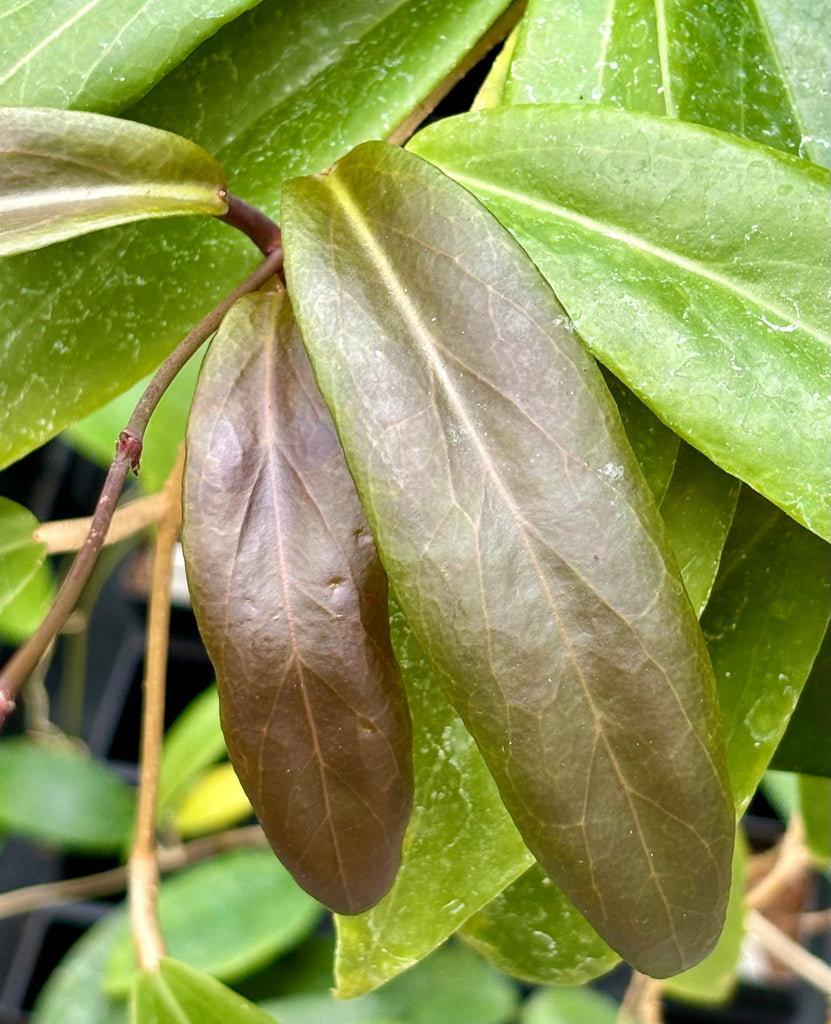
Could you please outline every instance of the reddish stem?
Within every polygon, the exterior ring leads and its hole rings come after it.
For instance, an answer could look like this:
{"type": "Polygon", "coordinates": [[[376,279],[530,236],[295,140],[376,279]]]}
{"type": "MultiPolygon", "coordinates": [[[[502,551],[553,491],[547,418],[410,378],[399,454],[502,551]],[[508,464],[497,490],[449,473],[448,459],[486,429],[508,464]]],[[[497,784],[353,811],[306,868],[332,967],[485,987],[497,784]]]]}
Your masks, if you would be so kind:
{"type": "Polygon", "coordinates": [[[181,342],[162,365],[146,388],[116,446],[116,453],[105,480],[84,545],[79,551],[46,617],[28,642],[15,652],[0,672],[0,731],[15,707],[15,702],[20,686],[37,664],[72,612],[89,577],[102,547],[125,480],[130,471],[138,472],[144,434],[151,415],[169,385],[188,360],[217,329],[233,304],[243,295],[258,289],[270,278],[282,271],[282,249],[279,245],[245,281],[215,307],[181,342]]]}

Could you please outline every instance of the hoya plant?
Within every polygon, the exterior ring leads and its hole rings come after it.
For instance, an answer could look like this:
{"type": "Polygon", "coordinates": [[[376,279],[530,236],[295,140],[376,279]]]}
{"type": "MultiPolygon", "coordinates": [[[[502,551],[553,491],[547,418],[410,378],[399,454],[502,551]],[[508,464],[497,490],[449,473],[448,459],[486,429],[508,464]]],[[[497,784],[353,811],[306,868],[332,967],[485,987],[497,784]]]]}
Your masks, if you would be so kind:
{"type": "MultiPolygon", "coordinates": [[[[228,987],[308,938],[323,906],[336,914],[335,994],[366,999],[355,1021],[424,1019],[402,993],[444,941],[460,972],[489,961],[508,976],[543,986],[581,986],[626,960],[634,973],[624,1012],[659,1014],[660,996],[726,998],[745,929],[783,949],[763,910],[788,870],[746,891],[745,842],[735,826],[763,782],[790,810],[786,845],[801,866],[827,863],[827,680],[829,601],[829,6],[768,0],[705,5],[419,0],[231,3],[85,5],[37,0],[5,6],[0,108],[0,469],[59,434],[110,466],[90,522],[40,525],[26,508],[0,498],[0,630],[21,644],[0,672],[0,722],[13,713],[80,599],[104,544],[155,525],[138,794],[62,737],[0,739],[0,822],[6,830],[68,847],[128,854],[129,903],[91,931],[47,988],[36,1018],[47,1024],[72,1001],[93,1021],[293,1021],[297,1006],[249,1003],[228,987]],[[180,535],[190,600],[217,679],[163,738],[171,564],[180,535]],[[470,108],[446,117],[439,100],[487,54],[488,70],[470,108]],[[47,554],[79,550],[53,601],[47,554]],[[170,841],[203,832],[199,854],[170,841]],[[118,504],[133,473],[144,496],[118,504]],[[213,855],[161,884],[159,873],[213,855]],[[230,828],[253,809],[260,826],[230,828]]],[[[519,1005],[516,987],[488,1020],[603,1019],[591,993],[566,1008],[552,988],[519,1005]]],[[[796,967],[821,988],[828,967],[801,949],[796,967]]],[[[313,1020],[344,1020],[322,994],[313,1020]]]]}

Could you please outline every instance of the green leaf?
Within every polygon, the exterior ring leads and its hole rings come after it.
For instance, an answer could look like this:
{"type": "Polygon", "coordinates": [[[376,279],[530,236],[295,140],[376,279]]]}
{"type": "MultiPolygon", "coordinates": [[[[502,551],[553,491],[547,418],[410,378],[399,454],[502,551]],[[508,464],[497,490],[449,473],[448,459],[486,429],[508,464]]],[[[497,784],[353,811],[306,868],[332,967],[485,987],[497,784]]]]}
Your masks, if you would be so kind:
{"type": "Polygon", "coordinates": [[[800,135],[799,154],[827,167],[831,159],[831,18],[831,6],[811,0],[760,0],[756,5],[761,20],[766,23],[768,38],[775,41],[780,75],[790,95],[800,135]]]}
{"type": "Polygon", "coordinates": [[[476,950],[507,974],[533,984],[581,985],[612,969],[620,959],[536,864],[463,925],[460,934],[476,950]]]}
{"type": "Polygon", "coordinates": [[[160,961],[158,971],[142,971],[137,977],[131,999],[131,1024],[276,1024],[273,1017],[208,975],[174,959],[166,957],[160,961]]]}
{"type": "Polygon", "coordinates": [[[123,848],[132,833],[134,814],[134,792],[113,771],[73,748],[55,743],[38,743],[19,737],[8,737],[0,740],[0,826],[9,831],[49,845],[85,853],[117,853],[123,848]]]}
{"type": "MultiPolygon", "coordinates": [[[[402,121],[452,70],[507,5],[505,0],[341,0],[336,5],[320,0],[299,7],[295,0],[266,0],[209,39],[126,115],[193,139],[210,152],[233,174],[233,191],[272,215],[276,213],[283,178],[321,170],[364,139],[382,137],[402,121]]],[[[199,318],[248,273],[255,258],[248,240],[211,219],[175,218],[164,222],[127,226],[62,244],[61,248],[16,256],[0,264],[0,319],[5,343],[0,351],[0,469],[73,422],[95,410],[152,370],[199,318]]],[[[111,29],[102,22],[98,42],[103,49],[111,42],[111,29]]]]}
{"type": "Polygon", "coordinates": [[[506,1024],[514,1018],[517,1001],[517,992],[514,986],[464,946],[454,943],[439,950],[413,970],[402,975],[377,995],[391,1019],[406,1021],[410,1024],[506,1024]]]}
{"type": "Polygon", "coordinates": [[[682,578],[696,614],[700,616],[705,607],[715,580],[723,549],[735,511],[740,489],[739,481],[725,473],[691,446],[684,444],[680,449],[669,486],[659,507],[668,531],[673,549],[680,566],[682,578]]]}
{"type": "Polygon", "coordinates": [[[831,631],[827,630],[797,704],[771,762],[771,768],[781,770],[829,777],[831,773],[831,735],[826,724],[831,718],[831,689],[828,684],[831,673],[831,631]]]}
{"type": "Polygon", "coordinates": [[[542,990],[532,993],[524,1005],[519,1024],[590,1024],[617,1024],[619,1007],[608,996],[588,988],[554,989],[542,990]]]}
{"type": "Polygon", "coordinates": [[[174,816],[174,826],[177,834],[185,838],[228,829],[253,815],[252,807],[230,762],[224,762],[206,771],[180,801],[174,816]]]}
{"type": "Polygon", "coordinates": [[[742,833],[738,832],[734,852],[731,890],[725,927],[713,952],[700,963],[689,970],[667,980],[661,990],[672,998],[685,1000],[697,1003],[722,1003],[727,1001],[735,987],[737,967],[745,934],[744,920],[745,874],[746,870],[747,844],[742,833]]]}
{"type": "Polygon", "coordinates": [[[105,965],[115,945],[127,927],[127,911],[125,907],[106,914],[72,945],[57,967],[50,975],[37,998],[31,1024],[127,1024],[128,1008],[124,999],[112,999],[105,991],[102,984],[105,965]]]}
{"type": "Polygon", "coordinates": [[[284,1024],[447,1024],[507,1024],[516,1014],[517,994],[516,987],[468,949],[453,940],[372,994],[341,1000],[326,990],[312,994],[304,991],[268,1001],[263,1005],[284,1024]]]}
{"type": "Polygon", "coordinates": [[[0,497],[0,635],[15,643],[26,639],[38,625],[48,610],[53,594],[51,575],[45,563],[46,546],[33,540],[33,532],[41,524],[26,508],[4,497],[0,497]]]}
{"type": "Polygon", "coordinates": [[[225,184],[221,168],[207,152],[184,138],[139,124],[96,114],[39,108],[0,107],[0,131],[3,141],[0,151],[0,257],[35,249],[75,236],[132,221],[189,214],[223,215],[226,211],[225,184]]]}
{"type": "MultiPolygon", "coordinates": [[[[161,929],[171,955],[223,981],[233,981],[250,973],[284,951],[293,947],[313,929],[320,913],[320,907],[300,889],[268,850],[242,850],[223,854],[164,879],[160,887],[159,910],[161,929]]],[[[132,982],[136,971],[133,939],[126,926],[108,961],[105,982],[108,993],[124,997],[132,982]]]]}
{"type": "Polygon", "coordinates": [[[183,547],[195,617],[217,673],[222,726],[231,759],[274,851],[306,890],[332,909],[348,914],[367,910],[389,890],[400,863],[401,843],[412,803],[411,729],[404,691],[389,639],[387,581],[328,411],[317,387],[284,289],[241,298],[226,317],[205,358],[189,420],[183,494],[183,547]]]}
{"type": "Polygon", "coordinates": [[[160,816],[174,807],[191,785],[209,767],[222,757],[226,751],[225,741],[221,731],[219,715],[219,700],[216,686],[212,683],[188,705],[166,733],[162,751],[157,808],[160,816]]]}
{"type": "Polygon", "coordinates": [[[831,779],[802,775],[798,779],[800,809],[805,826],[807,846],[815,858],[823,867],[827,868],[831,859],[831,779]]]}
{"type": "Polygon", "coordinates": [[[614,375],[604,369],[603,376],[617,406],[627,437],[655,500],[660,508],[672,476],[680,447],[680,440],[676,434],[663,424],[647,406],[642,402],[614,375]]]}
{"type": "Polygon", "coordinates": [[[351,999],[389,981],[430,953],[528,867],[534,862],[502,803],[497,788],[471,736],[448,703],[436,675],[398,608],[393,605],[391,615],[392,641],[406,687],[413,722],[415,794],[413,812],[405,838],[401,869],[389,894],[365,915],[336,918],[338,941],[336,963],[337,995],[351,999]]]}
{"type": "Polygon", "coordinates": [[[829,621],[829,593],[831,589],[828,546],[749,489],[743,487],[712,594],[701,621],[719,688],[730,775],[739,813],[746,808],[780,740],[813,665],[829,621]]]}
{"type": "Polygon", "coordinates": [[[706,955],[720,932],[727,893],[733,824],[713,682],[697,623],[677,575],[665,560],[663,529],[601,375],[574,335],[555,297],[521,249],[472,197],[423,161],[394,147],[369,142],[341,161],[329,175],[287,183],[282,204],[287,278],[303,334],[396,595],[404,614],[477,743],[527,846],[568,897],[617,951],[647,973],[670,974],[706,955]]]}
{"type": "Polygon", "coordinates": [[[704,124],[800,155],[822,154],[826,164],[829,133],[828,101],[829,21],[828,6],[812,4],[807,0],[788,6],[778,0],[705,8],[693,0],[680,0],[660,5],[642,0],[624,5],[598,0],[585,0],[578,5],[560,0],[529,0],[502,97],[502,103],[600,103],[704,124]]]}
{"type": "Polygon", "coordinates": [[[545,274],[591,351],[642,398],[665,423],[732,475],[738,476],[823,537],[829,537],[828,305],[827,301],[829,214],[827,170],[741,139],[683,122],[587,105],[542,106],[490,109],[433,124],[409,145],[474,192],[515,236],[545,274]]]}
{"type": "Polygon", "coordinates": [[[172,5],[158,0],[100,0],[93,4],[82,0],[28,0],[24,3],[6,4],[2,16],[4,44],[0,61],[0,104],[97,110],[103,113],[114,113],[139,97],[205,39],[225,23],[256,4],[257,0],[198,0],[172,5]]]}

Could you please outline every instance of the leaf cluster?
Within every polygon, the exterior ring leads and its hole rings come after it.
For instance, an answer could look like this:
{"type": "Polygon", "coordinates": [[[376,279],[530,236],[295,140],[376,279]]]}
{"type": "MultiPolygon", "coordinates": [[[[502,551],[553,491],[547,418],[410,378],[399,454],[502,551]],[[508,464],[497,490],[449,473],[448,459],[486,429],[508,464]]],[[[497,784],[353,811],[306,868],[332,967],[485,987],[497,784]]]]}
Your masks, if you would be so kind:
{"type": "MultiPolygon", "coordinates": [[[[336,994],[364,999],[364,1021],[422,1020],[401,971],[445,957],[495,992],[496,1020],[554,1021],[579,1013],[546,992],[517,1010],[515,990],[462,945],[433,952],[453,934],[512,977],[544,985],[579,986],[624,960],[681,996],[727,995],[741,944],[745,848],[734,827],[771,765],[806,774],[798,789],[812,851],[827,858],[816,808],[827,792],[828,736],[818,725],[829,624],[828,116],[826,6],[729,3],[721,14],[681,1],[662,9],[530,0],[524,13],[497,0],[384,0],[377,4],[194,3],[138,32],[153,5],[119,5],[117,33],[80,5],[56,15],[30,3],[3,13],[19,30],[0,70],[0,275],[0,468],[59,432],[95,455],[143,378],[251,263],[250,249],[217,220],[241,226],[229,189],[281,224],[283,268],[225,315],[198,373],[175,382],[143,473],[162,482],[187,425],[183,544],[194,609],[219,685],[188,711],[164,744],[158,825],[186,834],[216,831],[253,809],[284,869],[263,850],[237,851],[190,868],[163,886],[159,912],[171,955],[156,971],[135,971],[120,910],[90,934],[42,998],[40,1024],[93,976],[88,1020],[123,1020],[129,991],[133,1021],[341,1019],[328,997],[291,990],[261,1011],[219,983],[246,979],[291,947],[309,950],[319,901],[337,913],[336,994]],[[451,82],[514,25],[470,111],[412,130],[451,82]],[[221,923],[204,898],[213,887],[235,911],[221,923]],[[263,908],[280,907],[277,930],[263,908]]],[[[131,840],[131,792],[75,749],[12,738],[0,741],[0,823],[11,831],[80,850],[119,851],[131,840]]],[[[0,630],[15,640],[32,631],[51,593],[45,549],[29,511],[0,498],[0,630]]]]}

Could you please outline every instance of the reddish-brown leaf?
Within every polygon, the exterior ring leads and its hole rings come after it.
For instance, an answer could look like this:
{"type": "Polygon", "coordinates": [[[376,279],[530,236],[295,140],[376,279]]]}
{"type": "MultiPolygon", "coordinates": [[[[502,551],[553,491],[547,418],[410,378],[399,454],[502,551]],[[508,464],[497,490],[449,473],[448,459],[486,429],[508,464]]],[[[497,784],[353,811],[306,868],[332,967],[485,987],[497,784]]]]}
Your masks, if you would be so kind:
{"type": "Polygon", "coordinates": [[[204,362],[188,426],[183,543],[196,618],[217,672],[223,726],[231,758],[275,852],[307,891],[339,913],[357,913],[382,898],[396,875],[412,798],[411,731],[405,698],[389,640],[386,579],[329,414],[317,389],[285,292],[269,292],[243,298],[227,317],[204,362]]]}

